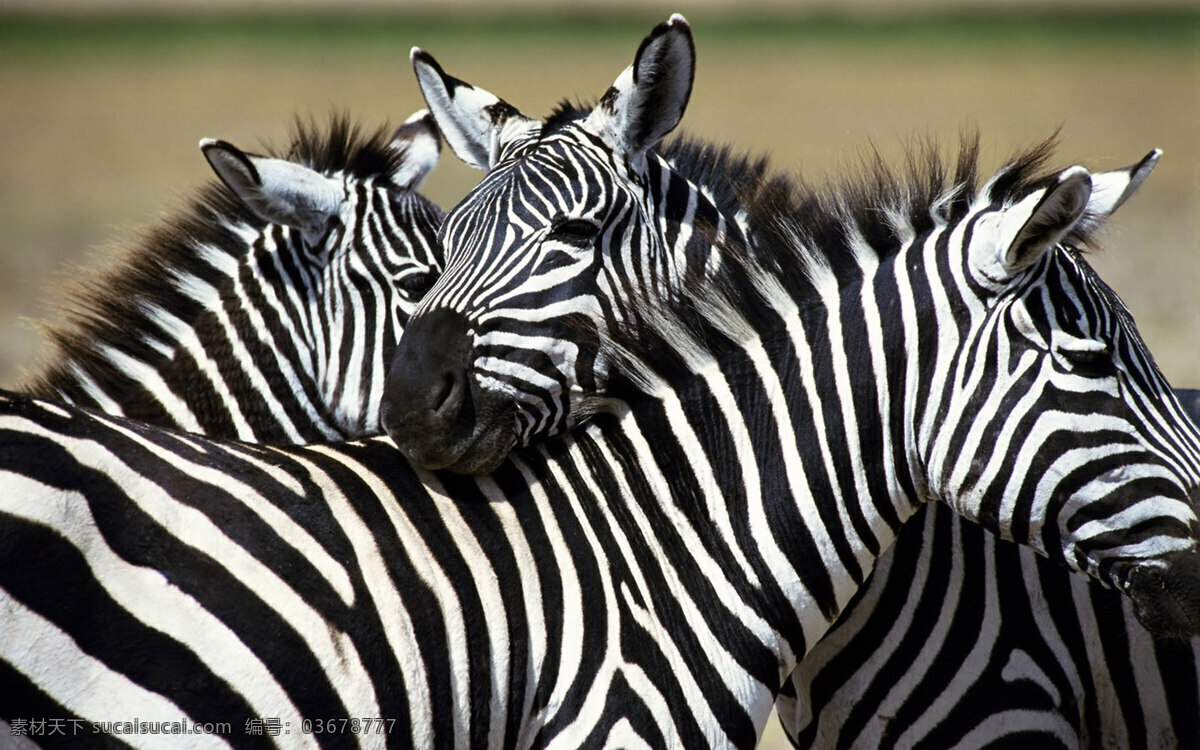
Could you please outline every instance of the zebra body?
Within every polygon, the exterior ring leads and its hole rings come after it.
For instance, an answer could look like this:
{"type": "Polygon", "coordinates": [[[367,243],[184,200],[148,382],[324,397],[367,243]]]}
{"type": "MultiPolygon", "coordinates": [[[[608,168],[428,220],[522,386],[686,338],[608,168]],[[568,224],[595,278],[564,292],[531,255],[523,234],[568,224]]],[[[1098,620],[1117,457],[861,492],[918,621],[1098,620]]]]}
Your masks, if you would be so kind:
{"type": "MultiPolygon", "coordinates": [[[[138,717],[227,722],[237,733],[249,718],[277,718],[292,729],[318,713],[396,719],[388,734],[354,736],[361,744],[509,746],[559,745],[752,746],[790,663],[770,621],[781,603],[739,576],[722,575],[721,536],[679,482],[693,446],[662,440],[693,430],[688,399],[672,409],[649,401],[621,415],[602,415],[578,432],[524,453],[484,479],[412,471],[384,442],[287,450],[219,443],[14,397],[5,401],[0,436],[5,562],[4,683],[7,716],[68,716],[102,720],[129,711],[138,717]],[[37,583],[41,572],[21,565],[35,559],[73,596],[37,583]],[[76,691],[82,673],[95,691],[76,691]],[[230,658],[201,658],[218,650],[230,658]],[[113,701],[96,707],[95,694],[113,701]]],[[[347,738],[300,733],[287,743],[337,745],[347,738]]],[[[710,372],[696,380],[710,390],[725,377],[710,372]]],[[[260,738],[240,735],[236,744],[252,746],[260,738]]],[[[92,748],[95,735],[76,743],[92,748]]]]}
{"type": "MultiPolygon", "coordinates": [[[[290,727],[289,746],[338,745],[354,740],[368,746],[575,747],[606,745],[753,747],[791,663],[774,621],[782,605],[793,626],[799,616],[778,592],[725,572],[712,547],[716,531],[699,523],[691,508],[662,502],[675,478],[654,463],[665,456],[658,429],[688,427],[680,410],[604,415],[580,431],[515,457],[486,478],[428,474],[400,461],[389,442],[282,448],[214,441],[14,395],[0,402],[0,607],[4,610],[0,683],[4,718],[60,717],[88,722],[130,717],[229,724],[236,736],[194,738],[249,747],[272,741],[242,734],[251,718],[276,719],[290,727]],[[329,716],[390,719],[391,733],[348,738],[301,733],[303,720],[329,716]]],[[[47,739],[47,746],[94,747],[96,736],[47,739]]]]}
{"type": "Polygon", "coordinates": [[[91,282],[78,294],[69,326],[51,331],[57,356],[25,389],[34,395],[99,409],[160,425],[240,440],[297,443],[379,434],[377,406],[385,368],[407,317],[442,267],[436,234],[443,212],[415,190],[437,161],[441,141],[427,113],[418,113],[394,133],[362,134],[344,118],[335,118],[327,132],[302,124],[284,158],[251,156],[222,141],[202,141],[203,152],[224,184],[205,187],[187,211],[171,217],[145,235],[135,253],[111,275],[91,282]]]}
{"type": "MultiPolygon", "coordinates": [[[[0,401],[0,605],[4,610],[0,683],[5,718],[58,716],[92,722],[122,717],[226,723],[233,736],[190,738],[252,747],[275,739],[243,734],[250,719],[277,719],[293,733],[278,741],[291,745],[527,747],[617,745],[751,747],[756,743],[779,685],[795,667],[794,643],[816,640],[821,616],[793,604],[769,576],[745,577],[691,472],[696,407],[714,408],[709,394],[736,377],[735,370],[695,375],[695,393],[661,403],[647,400],[515,455],[486,478],[413,470],[386,442],[283,448],[217,442],[15,395],[0,401]],[[388,719],[387,733],[322,736],[297,730],[316,716],[388,719]]],[[[47,738],[47,746],[95,747],[97,736],[47,738]]],[[[739,537],[761,521],[747,507],[745,521],[730,516],[739,537]]]]}

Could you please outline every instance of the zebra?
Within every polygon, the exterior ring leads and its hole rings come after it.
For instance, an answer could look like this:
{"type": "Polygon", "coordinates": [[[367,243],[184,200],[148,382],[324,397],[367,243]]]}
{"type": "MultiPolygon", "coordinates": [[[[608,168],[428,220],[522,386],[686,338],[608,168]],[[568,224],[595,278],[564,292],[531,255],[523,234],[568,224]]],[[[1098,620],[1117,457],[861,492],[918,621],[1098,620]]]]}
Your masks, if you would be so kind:
{"type": "MultiPolygon", "coordinates": [[[[800,419],[810,419],[822,454],[797,468],[754,441],[718,437],[740,395],[727,382],[685,434],[705,449],[679,463],[717,462],[687,489],[696,505],[715,503],[779,477],[742,476],[737,464],[774,463],[772,472],[816,470],[826,489],[874,502],[842,519],[849,542],[814,563],[834,579],[861,580],[878,550],[920,498],[938,498],[972,520],[1134,596],[1138,618],[1155,633],[1195,635],[1198,611],[1185,593],[1196,574],[1193,520],[1168,521],[1190,552],[1168,555],[1180,566],[1175,584],[1162,577],[1147,588],[1180,587],[1182,606],[1166,619],[1142,602],[1116,547],[1113,556],[1073,535],[1103,516],[1122,526],[1138,515],[1074,515],[1045,483],[1057,478],[1073,494],[1104,490],[1126,460],[1141,464],[1139,443],[1160,455],[1178,487],[1165,495],[1184,516],[1194,512],[1197,434],[1150,358],[1127,312],[1077,249],[1154,167],[1157,151],[1126,172],[1092,175],[1079,166],[1034,182],[1029,175],[1048,158],[1048,146],[1034,150],[975,191],[975,148],[965,148],[954,182],[947,186],[938,165],[897,187],[882,166],[830,202],[761,176],[762,166],[684,143],[651,150],[678,123],[691,86],[691,38],[677,16],[645,40],[636,61],[589,112],[565,105],[544,124],[528,119],[505,101],[446,74],[429,54],[414,49],[413,61],[426,101],[456,154],[488,174],[443,224],[448,270],[420,306],[395,356],[383,407],[383,423],[397,445],[419,465],[474,471],[488,468],[510,449],[565,430],[606,408],[594,394],[632,391],[664,400],[679,397],[673,376],[731,369],[765,391],[776,394],[781,378],[807,372],[809,392],[795,395],[800,419]],[[1082,421],[1096,420],[1071,457],[1054,452],[1059,426],[1038,425],[1040,398],[1082,421]],[[767,311],[708,304],[703,297],[730,284],[745,299],[766,299],[767,311]],[[748,340],[738,366],[694,353],[725,339],[748,340]],[[903,335],[921,336],[926,370],[894,352],[903,335]],[[761,326],[783,339],[782,324],[799,352],[794,360],[761,343],[761,326]],[[981,449],[989,439],[1003,449],[975,466],[959,459],[964,448],[981,449]],[[709,249],[744,245],[752,237],[751,263],[737,263],[709,249]],[[837,358],[843,343],[868,359],[859,373],[837,358]],[[1050,430],[1025,443],[1003,428],[1050,430]],[[639,337],[644,316],[670,332],[639,337]],[[749,268],[747,283],[719,271],[724,265],[749,268]],[[806,317],[795,323],[796,310],[829,317],[831,330],[806,317]],[[956,425],[952,416],[982,410],[988,418],[956,425]],[[685,310],[664,323],[654,311],[663,304],[685,310]],[[937,382],[928,362],[955,373],[952,382],[937,382]],[[1116,424],[1145,421],[1136,440],[1116,424]],[[1029,473],[1017,471],[1016,458],[1037,462],[1029,473]],[[1046,492],[1045,500],[1016,499],[1021,492],[1046,492]],[[934,327],[952,333],[949,343],[931,337],[934,327]],[[716,444],[739,460],[712,455],[716,444]],[[860,284],[862,300],[842,294],[860,284]],[[692,435],[712,429],[712,444],[692,435]],[[757,248],[777,248],[763,262],[757,248]],[[863,476],[868,458],[879,471],[863,476]],[[947,247],[965,254],[944,259],[947,247]]],[[[1194,687],[1199,666],[1193,638],[1183,676],[1194,687]]],[[[745,540],[729,529],[722,550],[736,558],[745,540]]],[[[800,438],[752,425],[792,449],[800,438]]],[[[1195,688],[1171,709],[1196,713],[1195,688]]],[[[832,593],[826,611],[836,613],[840,600],[832,593]]],[[[947,513],[934,503],[927,517],[947,513]]]]}
{"type": "MultiPolygon", "coordinates": [[[[52,590],[29,591],[37,576],[10,564],[4,604],[46,644],[55,643],[55,630],[89,642],[81,647],[68,642],[50,665],[12,664],[24,654],[19,638],[4,638],[11,682],[0,692],[61,710],[85,710],[88,696],[63,695],[78,678],[54,683],[53,664],[63,663],[110,681],[114,697],[132,691],[152,704],[148,684],[209,719],[195,704],[274,706],[388,706],[410,719],[400,737],[426,745],[435,729],[481,744],[514,736],[532,738],[531,744],[640,736],[698,744],[749,744],[761,726],[764,701],[762,681],[752,682],[753,696],[732,704],[711,681],[674,686],[633,659],[620,671],[562,638],[563,623],[590,622],[588,645],[605,633],[609,610],[581,600],[597,580],[613,579],[607,555],[588,556],[590,542],[621,550],[655,547],[637,517],[678,519],[649,495],[635,496],[630,489],[653,485],[664,495],[674,476],[640,467],[658,433],[643,432],[636,423],[615,430],[612,415],[600,415],[583,433],[515,458],[485,480],[428,475],[398,462],[382,441],[288,451],[215,443],[13,396],[0,402],[0,459],[6,471],[6,539],[23,541],[44,565],[84,555],[88,562],[104,558],[106,548],[133,565],[72,577],[72,607],[82,623],[59,611],[51,627],[26,610],[63,608],[52,590]],[[134,616],[95,634],[97,612],[121,614],[108,593],[140,580],[153,584],[134,616]],[[180,652],[228,634],[252,646],[234,650],[236,658],[205,663],[180,652]],[[420,683],[422,659],[446,670],[426,679],[443,693],[402,687],[420,683]],[[136,654],[159,653],[175,668],[155,676],[136,654]],[[514,660],[494,677],[479,648],[514,660]],[[262,620],[287,622],[283,636],[263,635],[262,620]],[[712,693],[726,714],[686,700],[712,693]],[[493,704],[508,708],[501,730],[490,720],[493,704]],[[178,632],[181,611],[196,626],[199,636],[178,632]],[[46,545],[45,528],[60,529],[68,540],[46,545]],[[660,692],[629,695],[631,686],[664,685],[660,692]],[[301,604],[289,595],[288,585],[311,593],[301,604]],[[387,606],[408,596],[425,607],[387,606]],[[453,644],[474,635],[472,654],[453,644]],[[96,642],[119,633],[119,649],[96,642]],[[547,680],[534,686],[520,681],[530,673],[547,680]],[[592,512],[617,504],[617,518],[592,512]],[[114,675],[132,674],[140,693],[114,675]],[[485,636],[463,623],[485,622],[485,636]],[[610,710],[587,712],[588,701],[610,710]]],[[[620,575],[625,601],[672,600],[672,584],[643,569],[640,576],[620,575]]],[[[618,633],[603,655],[621,650],[623,639],[645,644],[651,664],[680,658],[680,654],[636,633],[645,621],[633,617],[631,633],[618,633]]],[[[732,665],[729,680],[743,679],[748,670],[732,665]]],[[[15,543],[11,559],[24,559],[15,543]]]]}
{"type": "Polygon", "coordinates": [[[87,282],[77,294],[67,324],[49,330],[56,354],[22,389],[40,397],[98,409],[155,424],[226,438],[283,443],[342,440],[380,433],[377,409],[387,362],[410,312],[441,270],[442,257],[436,234],[444,212],[415,190],[437,163],[441,141],[431,117],[421,110],[391,134],[387,127],[366,133],[345,115],[333,115],[327,128],[297,118],[290,146],[274,156],[250,155],[223,141],[205,138],[199,147],[221,181],[205,186],[184,210],[146,232],[129,258],[109,274],[87,282]]]}
{"type": "Polygon", "coordinates": [[[1027,549],[996,538],[977,525],[932,506],[918,510],[831,629],[802,660],[782,688],[775,707],[785,733],[797,748],[983,747],[1023,740],[1038,748],[1187,748],[1200,743],[1200,639],[1153,638],[1136,620],[1128,598],[1077,575],[1064,574],[1061,567],[1027,549]]]}
{"type": "Polygon", "coordinates": [[[603,413],[573,433],[520,452],[486,478],[427,473],[399,459],[387,440],[290,448],[219,442],[23,396],[0,396],[0,607],[5,611],[0,648],[0,693],[10,725],[29,729],[28,717],[62,718],[69,736],[38,739],[93,748],[122,716],[156,729],[162,720],[210,730],[186,737],[196,744],[337,744],[348,739],[369,746],[611,744],[753,746],[790,659],[770,620],[787,614],[771,596],[720,572],[725,560],[703,548],[713,529],[696,529],[678,504],[690,497],[649,456],[662,456],[662,427],[687,428],[685,410],[664,415],[651,404],[630,405],[627,414],[603,413]],[[683,536],[700,543],[679,565],[646,565],[683,536]],[[679,589],[681,577],[708,594],[700,602],[679,589]],[[358,725],[326,719],[357,716],[358,725]],[[696,617],[684,631],[669,626],[696,617]]]}
{"type": "MultiPolygon", "coordinates": [[[[105,341],[105,349],[111,353],[121,352],[122,342],[139,341],[140,329],[145,329],[145,339],[153,340],[161,336],[161,329],[155,321],[160,318],[144,315],[145,305],[136,306],[126,304],[113,318],[103,317],[106,313],[93,313],[85,316],[84,305],[80,306],[81,317],[91,326],[87,335],[76,333],[71,337],[60,333],[59,340],[64,349],[81,348],[84,353],[75,359],[69,367],[59,364],[57,368],[60,379],[65,371],[70,370],[70,379],[77,388],[80,380],[92,383],[105,382],[108,386],[101,399],[91,395],[85,402],[92,406],[108,407],[108,411],[119,414],[127,411],[152,418],[170,414],[166,408],[151,414],[145,406],[131,405],[135,399],[145,399],[150,392],[130,379],[117,377],[104,373],[113,369],[112,355],[105,357],[96,357],[97,345],[91,338],[98,336],[105,341]],[[84,370],[90,366],[100,371],[88,373],[84,370]],[[116,320],[122,321],[119,325],[112,323],[116,320]],[[80,346],[86,340],[86,346],[80,346]]],[[[830,674],[811,667],[818,659],[810,656],[796,673],[807,675],[803,684],[798,676],[789,685],[792,694],[781,701],[782,714],[796,716],[798,711],[805,717],[791,722],[792,727],[806,726],[809,734],[821,731],[828,742],[829,732],[817,719],[823,713],[838,717],[836,725],[843,728],[843,733],[861,744],[863,738],[850,733],[842,717],[846,714],[876,718],[883,712],[871,709],[871,705],[861,699],[861,681],[867,679],[890,686],[893,679],[872,664],[869,669],[851,673],[844,677],[838,688],[850,694],[849,707],[833,699],[815,700],[811,698],[812,688],[806,686],[808,681],[830,680],[830,674]],[[794,697],[797,692],[808,696],[807,700],[800,702],[794,697]]],[[[362,155],[363,151],[378,150],[384,145],[380,135],[367,139],[367,145],[359,145],[354,133],[344,121],[336,121],[329,135],[317,134],[313,128],[302,129],[287,153],[295,155],[298,161],[311,165],[315,163],[333,164],[333,172],[350,163],[367,164],[367,157],[362,155]],[[355,157],[347,156],[357,152],[355,157]]],[[[235,363],[244,376],[225,379],[223,388],[228,395],[228,413],[241,414],[249,428],[225,436],[253,439],[260,434],[269,438],[292,425],[286,420],[280,428],[273,415],[262,410],[242,409],[239,404],[254,403],[255,399],[262,397],[251,387],[247,394],[238,393],[238,386],[253,383],[268,382],[271,372],[255,372],[256,361],[241,360],[235,363]]],[[[177,317],[172,320],[172,339],[190,342],[192,351],[208,356],[228,345],[229,341],[224,328],[203,323],[204,319],[185,321],[177,317]]],[[[931,533],[935,522],[951,525],[953,542],[948,546],[936,546],[931,542],[923,548],[919,542],[908,546],[915,559],[920,549],[936,549],[942,552],[962,556],[966,554],[958,540],[964,535],[979,534],[970,527],[960,528],[962,524],[935,508],[926,524],[913,524],[902,532],[897,547],[903,547],[906,539],[923,540],[931,533]]],[[[420,139],[424,141],[408,145],[408,154],[425,154],[425,160],[415,168],[419,171],[391,180],[403,189],[416,187],[420,173],[429,171],[436,156],[436,143],[427,130],[433,126],[428,118],[418,116],[409,121],[422,125],[418,130],[409,125],[404,126],[392,148],[398,147],[401,139],[420,139]]],[[[179,297],[178,287],[173,284],[164,285],[162,281],[172,279],[180,273],[176,270],[165,272],[158,268],[149,272],[143,269],[135,274],[128,273],[113,286],[117,288],[131,288],[136,284],[138,299],[179,297]]],[[[162,230],[153,235],[156,240],[146,242],[150,252],[164,246],[189,250],[194,255],[205,238],[212,238],[212,234],[194,231],[193,226],[175,219],[170,226],[177,233],[172,235],[162,230]],[[174,238],[166,242],[162,241],[163,237],[174,238]]],[[[261,213],[254,214],[263,221],[273,217],[291,227],[318,226],[329,219],[327,213],[320,205],[310,211],[312,218],[301,214],[280,218],[278,204],[260,201],[261,213]]],[[[315,184],[309,169],[294,164],[272,160],[257,170],[288,184],[315,184]]],[[[875,653],[874,645],[868,646],[857,641],[851,643],[846,640],[851,626],[844,624],[852,618],[844,616],[837,621],[833,633],[820,644],[838,643],[849,644],[831,653],[828,647],[822,652],[827,659],[847,653],[875,653]]],[[[427,257],[435,245],[432,236],[434,230],[426,219],[430,214],[427,210],[411,213],[415,228],[415,238],[405,246],[414,247],[427,257]]],[[[1159,669],[1170,671],[1178,665],[1184,665],[1183,677],[1169,678],[1168,684],[1180,684],[1180,679],[1188,679],[1194,671],[1190,666],[1195,660],[1191,657],[1178,658],[1172,651],[1176,646],[1159,644],[1157,650],[1167,655],[1159,657],[1159,669]]],[[[244,162],[260,161],[258,157],[247,157],[229,145],[206,141],[206,153],[212,153],[215,163],[231,163],[234,167],[244,162]],[[215,162],[217,155],[225,155],[225,162],[215,162]]],[[[313,368],[310,354],[304,357],[296,356],[303,348],[291,348],[286,351],[277,351],[273,353],[282,363],[282,367],[295,375],[309,373],[313,368]],[[289,354],[295,361],[286,361],[289,354]]],[[[997,559],[1020,560],[1020,564],[1026,568],[1046,565],[1040,558],[1017,550],[1010,545],[989,539],[988,543],[995,546],[997,559]]],[[[902,566],[897,574],[902,579],[890,587],[874,585],[878,572],[855,600],[872,598],[876,589],[909,591],[912,579],[903,579],[911,570],[902,566]]],[[[402,276],[400,280],[409,286],[399,290],[402,295],[419,293],[429,282],[422,275],[426,270],[419,268],[415,272],[416,276],[402,276]]],[[[1046,632],[1030,629],[1024,624],[1018,627],[1009,624],[1019,620],[1010,614],[1002,623],[1008,640],[1019,639],[1032,632],[1046,632]]],[[[380,392],[381,368],[375,367],[370,372],[374,379],[363,385],[360,391],[363,396],[380,392]]],[[[230,271],[223,281],[228,285],[244,273],[252,283],[263,284],[264,280],[257,277],[251,266],[249,270],[230,271]]],[[[1093,632],[1086,627],[1094,621],[1094,629],[1103,630],[1107,624],[1112,624],[1112,617],[1101,619],[1089,617],[1081,627],[1072,631],[1080,634],[1093,632]]],[[[208,420],[200,426],[219,436],[232,424],[229,420],[208,420]]],[[[217,213],[213,211],[199,211],[184,221],[202,221],[211,232],[214,228],[208,223],[217,213]]],[[[370,341],[383,342],[385,359],[391,337],[389,331],[380,329],[370,341]]],[[[216,391],[212,388],[201,391],[194,390],[181,395],[195,399],[199,394],[208,399],[216,398],[216,391]]],[[[105,295],[100,302],[91,297],[93,308],[112,310],[110,298],[105,288],[105,295]]],[[[256,187],[256,183],[238,182],[239,172],[229,172],[231,176],[225,180],[232,186],[256,187]]],[[[1196,403],[1193,392],[1176,390],[1186,408],[1189,403],[1196,403]]],[[[198,407],[193,405],[187,410],[194,414],[210,415],[214,412],[210,406],[198,407]]],[[[411,312],[411,301],[402,297],[399,306],[402,318],[411,312]]],[[[305,434],[303,428],[298,436],[294,432],[286,437],[292,438],[321,439],[325,434],[305,434]]],[[[888,610],[876,607],[872,612],[874,623],[887,617],[888,610]]],[[[320,388],[314,380],[298,390],[309,393],[320,393],[320,388]]],[[[1104,716],[1100,714],[1080,722],[1084,726],[1092,725],[1099,726],[1104,716]]],[[[368,413],[370,408],[365,399],[361,406],[349,409],[350,413],[368,413]]],[[[237,262],[247,264],[253,259],[245,254],[233,254],[237,262]]],[[[892,571],[890,551],[884,556],[881,566],[892,571]]],[[[929,597],[933,588],[927,579],[920,588],[929,597]]],[[[387,226],[400,229],[403,237],[406,226],[394,220],[387,226]]],[[[1081,586],[1078,580],[1057,575],[1054,580],[1070,580],[1073,587],[1081,586]]],[[[377,316],[373,319],[377,329],[389,321],[385,318],[377,316]]],[[[61,388],[46,390],[43,394],[66,395],[61,388]]],[[[1119,600],[1115,603],[1105,604],[1100,608],[1115,609],[1121,605],[1119,600]]],[[[244,203],[253,206],[252,193],[243,190],[247,197],[244,203]]],[[[1110,595],[1099,591],[1094,591],[1090,596],[1114,598],[1110,595]]],[[[233,236],[227,232],[216,234],[218,241],[233,236]]],[[[989,710],[994,715],[1000,715],[994,704],[996,698],[990,697],[993,705],[989,710]]],[[[215,299],[219,294],[211,286],[206,293],[215,299]]],[[[944,644],[938,652],[945,660],[948,647],[944,644]]],[[[240,223],[245,221],[244,210],[235,213],[240,223]]],[[[986,689],[988,682],[978,681],[974,684],[980,689],[986,689]]],[[[208,368],[218,381],[220,378],[219,369],[208,368]]],[[[1017,562],[993,562],[998,567],[1006,564],[1014,567],[1017,562]]],[[[200,199],[203,204],[217,205],[219,201],[200,199]]],[[[1153,715],[1152,707],[1142,709],[1143,715],[1153,715]]],[[[288,247],[287,241],[275,241],[277,247],[288,247]]],[[[900,638],[894,635],[884,640],[899,643],[900,638]]],[[[1175,736],[1189,736],[1186,731],[1178,730],[1175,736]]],[[[176,361],[164,358],[156,361],[162,363],[171,363],[176,361]]],[[[1067,694],[1069,686],[1058,686],[1061,692],[1067,694]]],[[[150,363],[143,361],[138,366],[150,369],[150,363]]],[[[208,317],[212,317],[215,306],[210,304],[208,317]]],[[[285,233],[291,230],[284,226],[275,230],[285,233]]],[[[174,420],[168,419],[165,424],[179,426],[174,420]]],[[[161,261],[163,253],[157,252],[153,257],[161,261]]],[[[168,307],[167,303],[157,302],[157,308],[168,307]]],[[[386,310],[389,306],[386,301],[379,306],[386,310]]],[[[280,292],[276,288],[273,298],[278,299],[280,292]]],[[[917,714],[924,722],[929,720],[922,714],[917,714]]],[[[1154,662],[1133,660],[1134,664],[1154,662]]],[[[302,249],[298,257],[308,257],[302,249]]],[[[163,380],[175,379],[168,373],[163,380]]],[[[1101,675],[1093,679],[1103,681],[1105,676],[1101,675]]],[[[1125,627],[1124,621],[1112,626],[1125,627]]],[[[389,205],[389,201],[380,201],[379,205],[389,205]]],[[[429,268],[435,267],[435,263],[426,263],[429,268]]],[[[971,724],[974,717],[969,717],[967,724],[971,724]]],[[[226,311],[225,320],[232,316],[226,311]]],[[[395,173],[393,168],[384,173],[395,173]]],[[[1033,617],[1041,613],[1034,610],[1033,617]]],[[[1197,420],[1193,409],[1192,419],[1197,420]]],[[[330,166],[320,171],[330,171],[330,166]]],[[[325,407],[332,412],[335,407],[325,407]]],[[[429,209],[437,216],[436,209],[429,209]]],[[[1093,707],[1092,714],[1098,714],[1093,707]]],[[[803,744],[810,743],[797,739],[803,744]]],[[[325,289],[327,296],[331,290],[325,289]]]]}

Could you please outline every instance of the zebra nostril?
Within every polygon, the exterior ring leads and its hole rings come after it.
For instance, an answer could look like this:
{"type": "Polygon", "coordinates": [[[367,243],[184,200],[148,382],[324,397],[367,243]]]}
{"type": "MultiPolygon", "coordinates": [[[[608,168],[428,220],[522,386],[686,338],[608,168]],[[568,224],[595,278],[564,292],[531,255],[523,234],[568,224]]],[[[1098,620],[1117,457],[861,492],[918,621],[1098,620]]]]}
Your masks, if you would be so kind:
{"type": "Polygon", "coordinates": [[[438,388],[432,400],[432,411],[435,416],[444,417],[451,417],[457,410],[458,403],[461,399],[459,386],[459,380],[453,372],[444,373],[439,380],[438,388]]]}

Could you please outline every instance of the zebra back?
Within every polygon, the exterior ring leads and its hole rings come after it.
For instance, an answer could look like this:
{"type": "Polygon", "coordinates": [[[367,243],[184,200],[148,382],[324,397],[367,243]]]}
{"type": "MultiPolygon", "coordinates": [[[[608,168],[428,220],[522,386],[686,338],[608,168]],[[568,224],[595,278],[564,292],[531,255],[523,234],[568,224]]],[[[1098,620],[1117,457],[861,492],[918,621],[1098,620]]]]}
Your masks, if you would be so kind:
{"type": "Polygon", "coordinates": [[[165,426],[241,440],[289,443],[351,438],[380,432],[377,408],[388,361],[410,312],[443,267],[437,235],[443,211],[415,191],[437,162],[441,142],[431,117],[421,111],[398,129],[366,133],[343,116],[333,117],[327,129],[298,121],[291,145],[276,156],[255,156],[220,141],[204,140],[200,147],[222,181],[202,188],[188,207],[148,231],[125,261],[99,279],[86,279],[67,295],[71,306],[67,324],[48,331],[57,349],[53,358],[25,387],[28,392],[165,426]]]}
{"type": "Polygon", "coordinates": [[[330,719],[358,719],[353,739],[366,746],[581,746],[596,743],[661,747],[753,747],[766,720],[780,675],[770,593],[713,568],[715,558],[698,568],[655,562],[678,533],[708,535],[642,487],[669,488],[673,479],[653,465],[651,441],[661,415],[610,417],[507,462],[486,478],[424,472],[402,461],[386,439],[293,448],[221,442],[16,394],[1,394],[0,404],[0,552],[0,715],[25,731],[51,717],[64,721],[65,736],[45,739],[65,747],[93,747],[114,720],[207,725],[207,733],[188,736],[198,745],[241,747],[277,738],[260,730],[265,722],[298,746],[342,746],[349,732],[324,728],[330,719]]]}

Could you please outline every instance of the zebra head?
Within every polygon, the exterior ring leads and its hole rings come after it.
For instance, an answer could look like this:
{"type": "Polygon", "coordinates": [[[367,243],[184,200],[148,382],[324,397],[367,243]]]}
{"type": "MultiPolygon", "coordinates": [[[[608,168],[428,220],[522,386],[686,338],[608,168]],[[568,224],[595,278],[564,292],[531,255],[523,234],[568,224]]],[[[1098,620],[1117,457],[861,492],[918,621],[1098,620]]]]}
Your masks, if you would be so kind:
{"type": "Polygon", "coordinates": [[[624,319],[632,288],[665,288],[672,277],[708,259],[705,232],[726,232],[729,222],[694,185],[674,185],[653,149],[680,122],[692,88],[694,53],[690,28],[678,14],[656,28],[640,45],[633,65],[623,72],[591,113],[565,106],[544,124],[527,117],[499,98],[446,74],[431,56],[416,48],[411,56],[421,89],[449,145],[467,163],[487,171],[486,177],[447,217],[440,236],[447,251],[447,271],[414,316],[395,356],[383,405],[385,427],[399,447],[421,466],[471,472],[489,471],[516,445],[560,432],[602,408],[607,366],[597,342],[624,319]],[[662,193],[677,187],[693,198],[679,214],[661,212],[662,193]]]}
{"type": "Polygon", "coordinates": [[[1160,157],[1156,150],[1130,168],[1097,175],[1075,166],[1024,192],[994,199],[1005,172],[996,176],[963,222],[947,231],[965,250],[961,266],[933,272],[926,254],[927,275],[942,274],[937,323],[914,337],[938,353],[928,383],[938,383],[927,395],[928,409],[915,421],[932,494],[968,516],[1009,531],[1012,538],[1129,593],[1141,621],[1157,634],[1186,636],[1200,631],[1200,502],[1200,434],[1179,404],[1143,342],[1125,305],[1091,268],[1079,250],[1091,232],[1140,185],[1160,157]]]}
{"type": "MultiPolygon", "coordinates": [[[[422,109],[398,129],[385,149],[358,147],[356,131],[336,125],[327,145],[334,168],[313,168],[296,160],[250,155],[225,142],[207,139],[200,143],[205,157],[228,189],[265,225],[242,228],[253,248],[247,271],[260,280],[255,291],[267,298],[246,307],[278,319],[254,324],[264,331],[277,328],[281,321],[287,329],[286,341],[273,344],[289,353],[279,355],[282,373],[295,393],[303,393],[338,430],[331,437],[353,438],[380,432],[378,408],[388,362],[405,324],[442,268],[442,253],[436,235],[443,212],[415,190],[436,165],[441,143],[433,118],[422,109]]],[[[312,145],[299,142],[293,149],[312,150],[312,145]]]]}

